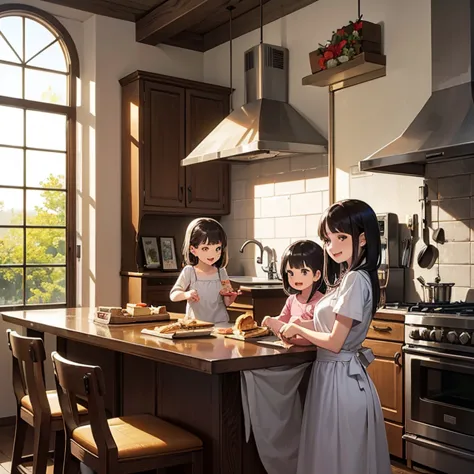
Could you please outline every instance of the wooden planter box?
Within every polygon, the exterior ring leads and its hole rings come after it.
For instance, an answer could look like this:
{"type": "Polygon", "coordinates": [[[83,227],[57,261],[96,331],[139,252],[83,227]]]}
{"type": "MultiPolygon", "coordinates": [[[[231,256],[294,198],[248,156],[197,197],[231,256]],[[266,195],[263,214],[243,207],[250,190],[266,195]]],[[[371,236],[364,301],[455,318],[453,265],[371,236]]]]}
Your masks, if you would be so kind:
{"type": "MultiPolygon", "coordinates": [[[[363,27],[360,33],[363,38],[360,47],[360,51],[357,51],[357,55],[363,52],[381,54],[382,50],[382,36],[381,25],[362,20],[363,27]]],[[[312,73],[315,74],[322,70],[319,64],[319,59],[322,57],[317,49],[309,54],[310,65],[312,73]]],[[[344,29],[349,35],[353,30],[353,25],[351,24],[344,27],[344,29]]],[[[333,70],[337,70],[340,65],[330,69],[333,70]]],[[[350,63],[354,58],[348,62],[350,63]]]]}

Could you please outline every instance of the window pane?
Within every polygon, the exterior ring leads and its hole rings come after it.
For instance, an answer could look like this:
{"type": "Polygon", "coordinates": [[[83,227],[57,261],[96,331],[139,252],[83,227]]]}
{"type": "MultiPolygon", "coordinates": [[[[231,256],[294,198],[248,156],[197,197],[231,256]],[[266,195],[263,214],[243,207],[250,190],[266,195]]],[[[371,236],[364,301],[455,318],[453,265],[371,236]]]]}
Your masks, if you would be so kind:
{"type": "Polygon", "coordinates": [[[24,113],[22,109],[12,107],[0,106],[0,145],[24,146],[24,113]]]}
{"type": "Polygon", "coordinates": [[[66,151],[66,115],[26,110],[26,138],[27,146],[33,148],[46,149],[51,150],[66,151]]]}
{"type": "Polygon", "coordinates": [[[66,275],[66,271],[65,267],[32,267],[27,269],[26,280],[26,303],[30,305],[57,303],[65,303],[66,275]]]}
{"type": "Polygon", "coordinates": [[[26,185],[29,187],[40,187],[65,189],[66,160],[66,153],[47,152],[27,150],[26,155],[26,185]]]}
{"type": "Polygon", "coordinates": [[[25,98],[27,99],[62,105],[67,105],[67,76],[65,75],[30,69],[25,69],[25,98]]]}
{"type": "Polygon", "coordinates": [[[2,64],[0,64],[0,95],[9,97],[22,98],[22,68],[19,66],[13,66],[2,64]]]}
{"type": "Polygon", "coordinates": [[[15,16],[9,16],[0,19],[0,30],[10,44],[14,49],[19,58],[23,59],[22,53],[23,49],[23,21],[21,17],[15,16]]]}
{"type": "Polygon", "coordinates": [[[58,40],[52,45],[50,46],[29,62],[28,61],[28,65],[57,71],[66,72],[68,71],[65,54],[58,40]]]}
{"type": "Polygon", "coordinates": [[[0,147],[0,185],[17,186],[23,186],[23,150],[3,147],[0,147]]]}
{"type": "Polygon", "coordinates": [[[49,191],[27,190],[26,195],[26,206],[27,212],[26,221],[27,225],[58,226],[65,226],[66,222],[65,216],[66,202],[66,191],[49,191]]]}
{"type": "Polygon", "coordinates": [[[23,228],[0,228],[0,265],[23,264],[24,255],[23,254],[23,228]]]}
{"type": "Polygon", "coordinates": [[[53,263],[58,264],[66,264],[66,233],[65,229],[58,229],[50,228],[38,229],[26,229],[26,264],[49,264],[53,263]]]}
{"type": "Polygon", "coordinates": [[[23,305],[23,270],[19,268],[0,268],[0,305],[2,306],[23,305]]]}
{"type": "Polygon", "coordinates": [[[17,63],[20,63],[20,60],[10,45],[5,40],[0,33],[0,60],[5,61],[17,63]]]}
{"type": "Polygon", "coordinates": [[[23,225],[23,190],[0,188],[0,225],[23,225]]]}
{"type": "Polygon", "coordinates": [[[26,18],[25,21],[25,60],[28,61],[36,54],[48,45],[53,42],[56,38],[48,29],[36,21],[26,18]]]}

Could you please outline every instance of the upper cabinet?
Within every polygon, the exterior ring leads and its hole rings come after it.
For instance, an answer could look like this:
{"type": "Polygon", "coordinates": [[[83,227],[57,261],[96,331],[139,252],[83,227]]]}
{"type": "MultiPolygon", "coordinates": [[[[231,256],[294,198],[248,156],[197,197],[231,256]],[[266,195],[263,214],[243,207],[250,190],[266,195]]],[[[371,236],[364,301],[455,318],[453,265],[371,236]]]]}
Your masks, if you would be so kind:
{"type": "Polygon", "coordinates": [[[137,71],[121,80],[122,90],[122,206],[125,214],[128,207],[136,225],[143,213],[150,213],[190,215],[223,215],[229,213],[229,164],[216,162],[183,167],[179,163],[228,114],[230,89],[176,78],[137,71]]]}

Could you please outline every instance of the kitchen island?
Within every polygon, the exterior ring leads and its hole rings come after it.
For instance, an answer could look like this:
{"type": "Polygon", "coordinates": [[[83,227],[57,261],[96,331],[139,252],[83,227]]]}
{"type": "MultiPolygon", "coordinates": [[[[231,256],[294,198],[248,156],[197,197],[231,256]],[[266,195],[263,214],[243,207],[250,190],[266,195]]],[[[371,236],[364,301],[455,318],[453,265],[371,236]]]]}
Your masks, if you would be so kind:
{"type": "MultiPolygon", "coordinates": [[[[27,328],[28,335],[43,337],[44,332],[57,336],[57,349],[62,355],[77,362],[100,365],[104,372],[107,390],[107,408],[110,416],[152,413],[188,429],[201,437],[204,443],[205,474],[260,474],[265,472],[260,462],[253,438],[246,444],[240,389],[240,371],[298,364],[314,360],[316,355],[315,348],[302,348],[294,347],[288,350],[281,350],[219,336],[175,341],[142,334],[142,328],[152,328],[163,323],[155,323],[120,325],[106,325],[93,323],[94,308],[61,309],[2,312],[3,321],[27,328]]],[[[171,314],[172,319],[182,315],[171,314]]]]}

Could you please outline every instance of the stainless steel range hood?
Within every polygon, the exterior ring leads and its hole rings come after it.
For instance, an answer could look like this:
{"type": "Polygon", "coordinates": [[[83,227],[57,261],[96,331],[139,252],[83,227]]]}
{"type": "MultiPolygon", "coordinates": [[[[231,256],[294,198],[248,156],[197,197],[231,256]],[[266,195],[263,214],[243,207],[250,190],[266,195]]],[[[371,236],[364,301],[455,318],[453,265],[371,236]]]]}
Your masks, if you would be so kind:
{"type": "Polygon", "coordinates": [[[288,103],[288,49],[262,43],[245,52],[245,88],[246,104],[239,109],[234,111],[227,117],[180,163],[184,166],[215,160],[238,161],[249,161],[300,154],[314,154],[327,153],[327,140],[319,134],[311,124],[288,103]]]}
{"type": "Polygon", "coordinates": [[[414,120],[401,136],[366,159],[359,162],[359,170],[366,171],[424,176],[426,164],[435,161],[445,161],[457,158],[474,156],[474,107],[471,68],[474,51],[473,41],[474,15],[474,0],[456,0],[451,2],[444,0],[431,0],[432,69],[432,95],[414,120]]]}

